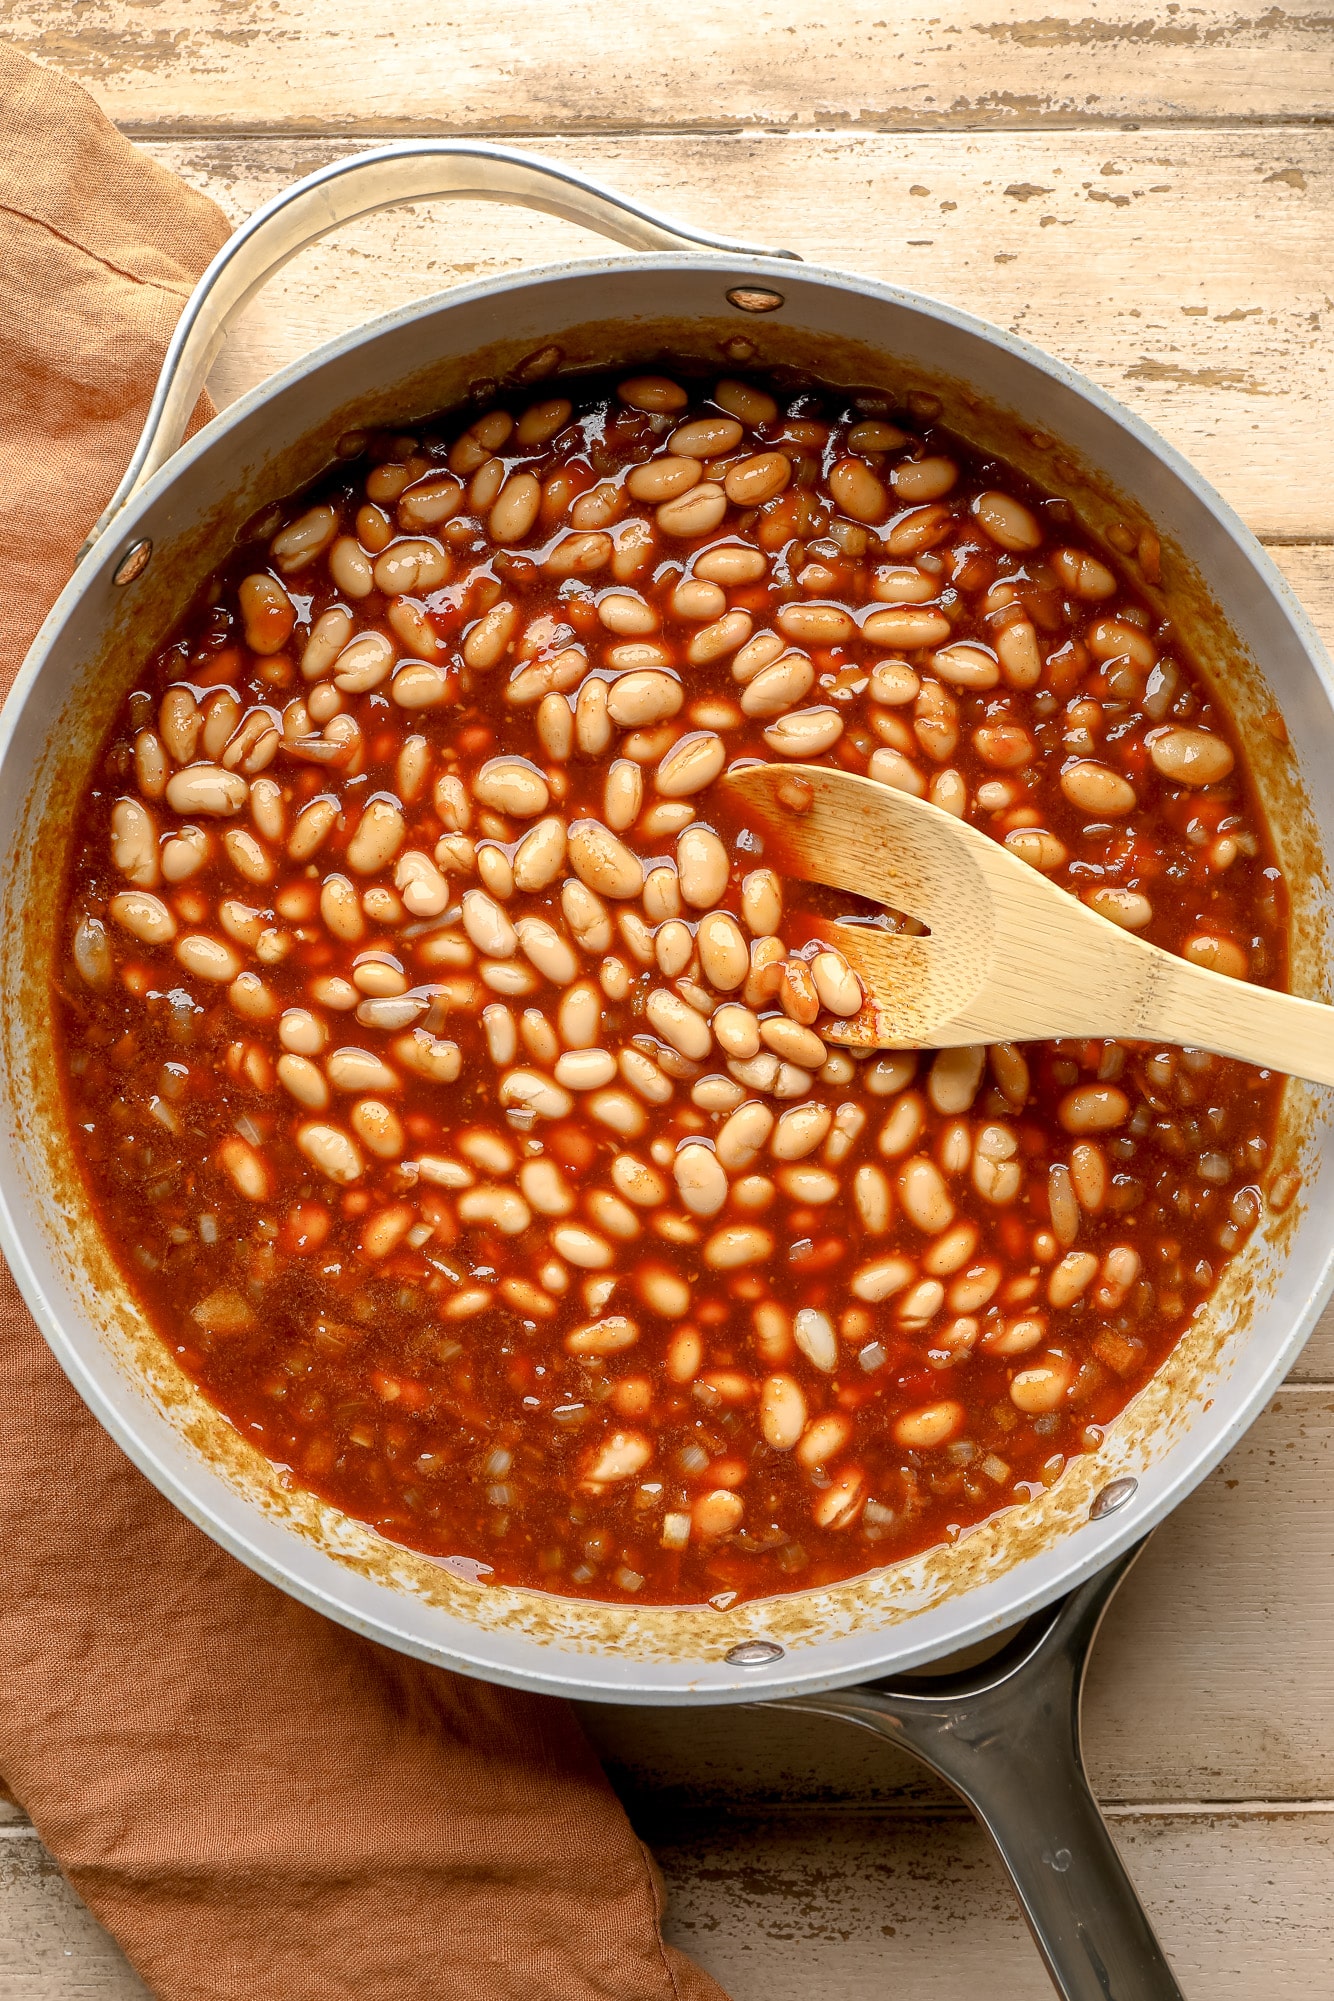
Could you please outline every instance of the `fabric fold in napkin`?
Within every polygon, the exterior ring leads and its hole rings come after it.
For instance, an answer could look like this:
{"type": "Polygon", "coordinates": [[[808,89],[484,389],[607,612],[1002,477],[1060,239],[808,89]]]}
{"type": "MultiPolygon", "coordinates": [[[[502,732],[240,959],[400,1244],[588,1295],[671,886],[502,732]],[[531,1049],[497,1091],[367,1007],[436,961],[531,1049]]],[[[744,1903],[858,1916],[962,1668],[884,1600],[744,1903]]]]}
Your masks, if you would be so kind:
{"type": "MultiPolygon", "coordinates": [[[[566,1704],[444,1674],[361,1640],[280,1594],[218,1549],[161,1498],[100,1429],[60,1373],[7,1272],[0,1272],[0,1769],[63,1870],[162,2001],[510,2001],[726,2001],[712,1979],[661,1940],[656,1876],[566,1704]]],[[[1,436],[11,496],[0,523],[0,694],[4,691],[129,458],[169,335],[194,282],[227,233],[218,209],[120,138],[82,90],[0,45],[1,436]]]]}

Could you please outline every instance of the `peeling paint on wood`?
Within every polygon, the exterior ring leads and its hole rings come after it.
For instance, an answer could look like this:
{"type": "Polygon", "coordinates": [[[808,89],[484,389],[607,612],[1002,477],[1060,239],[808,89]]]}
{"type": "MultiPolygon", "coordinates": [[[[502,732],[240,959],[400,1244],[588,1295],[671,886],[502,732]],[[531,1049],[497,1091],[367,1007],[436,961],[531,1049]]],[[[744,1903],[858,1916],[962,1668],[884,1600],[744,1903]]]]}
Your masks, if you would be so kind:
{"type": "MultiPolygon", "coordinates": [[[[987,1839],[964,1814],[947,1810],[884,1818],[857,1816],[678,1817],[654,1829],[668,1891],[667,1934],[719,1978],[735,2001],[809,2001],[812,1995],[836,1994],[843,2001],[986,1996],[986,2001],[1049,2001],[1051,1989],[987,1839]]],[[[1314,1997],[1328,1991],[1328,1879],[1334,1860],[1334,1815],[1270,1816],[1242,1812],[1207,1819],[1179,1810],[1166,1815],[1116,1815],[1114,1833],[1186,1992],[1219,2001],[1260,2001],[1263,1996],[1314,1997]]],[[[6,1844],[0,1859],[0,2001],[150,2001],[149,1992],[56,1872],[33,1835],[6,1844]]]]}
{"type": "MultiPolygon", "coordinates": [[[[668,1882],[668,1935],[707,1966],[738,2001],[809,2001],[810,1995],[835,1993],[844,2001],[882,2001],[882,1996],[985,1996],[987,2001],[1049,2001],[1051,1988],[987,1839],[967,1820],[925,1815],[915,1820],[725,1821],[662,1829],[657,1852],[668,1882]]],[[[1117,1818],[1115,1835],[1185,1992],[1219,2001],[1260,2001],[1261,1996],[1312,1997],[1328,1992],[1328,1880],[1334,1857],[1334,1820],[1313,1816],[1291,1821],[1117,1818]]]]}
{"type": "Polygon", "coordinates": [[[152,1997],[117,1946],[61,1876],[53,1861],[30,1830],[13,1830],[0,1841],[0,2001],[152,2001],[152,1997]]]}
{"type": "Polygon", "coordinates": [[[1318,9],[1251,8],[1214,0],[1184,8],[1131,9],[1107,0],[1085,0],[1036,15],[1019,0],[963,0],[947,11],[920,0],[841,0],[817,19],[796,0],[765,0],[741,10],[726,0],[694,0],[689,12],[690,58],[682,61],[679,19],[668,10],[590,10],[579,0],[555,0],[525,14],[519,40],[510,15],[479,0],[420,0],[407,22],[322,0],[281,12],[258,0],[7,0],[4,27],[19,46],[91,87],[114,117],[140,131],[353,131],[369,134],[751,128],[862,130],[1094,125],[1111,128],[1126,121],[1269,122],[1327,115],[1334,65],[1330,15],[1318,9]]]}

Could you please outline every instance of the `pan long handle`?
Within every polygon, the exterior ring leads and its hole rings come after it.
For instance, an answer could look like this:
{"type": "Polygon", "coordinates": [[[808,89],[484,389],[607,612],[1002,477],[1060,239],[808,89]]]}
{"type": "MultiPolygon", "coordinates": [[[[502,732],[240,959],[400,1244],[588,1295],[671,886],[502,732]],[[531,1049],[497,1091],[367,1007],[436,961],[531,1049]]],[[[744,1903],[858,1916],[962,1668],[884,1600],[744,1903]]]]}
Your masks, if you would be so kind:
{"type": "Polygon", "coordinates": [[[1066,2001],[1183,2001],[1183,1997],[1087,1783],[1080,1748],[1080,1697],[1087,1659],[1103,1613],[1142,1544],[1048,1611],[1029,1622],[1003,1652],[977,1669],[954,1675],[875,1684],[773,1704],[840,1718],[889,1739],[906,1749],[960,1792],[990,1835],[1006,1867],[1057,1993],[1066,2001]]]}
{"type": "Polygon", "coordinates": [[[343,223],[383,209],[415,201],[466,197],[534,208],[579,224],[630,247],[645,250],[724,251],[746,258],[795,258],[796,253],[750,245],[680,224],[550,160],[485,143],[420,140],[362,153],[333,163],[304,178],[259,208],[220,250],[193,291],[168,348],[146,423],[124,477],[80,554],[81,558],[131,497],[169,458],[179,443],[227,327],[251,296],[296,253],[343,223]]]}

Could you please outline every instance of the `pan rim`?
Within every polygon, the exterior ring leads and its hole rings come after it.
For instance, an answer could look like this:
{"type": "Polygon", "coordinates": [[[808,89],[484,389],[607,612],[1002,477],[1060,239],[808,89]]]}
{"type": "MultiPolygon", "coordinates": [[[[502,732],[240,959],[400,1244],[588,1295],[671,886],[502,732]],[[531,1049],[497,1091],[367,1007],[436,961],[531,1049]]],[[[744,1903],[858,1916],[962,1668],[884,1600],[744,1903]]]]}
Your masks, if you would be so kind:
{"type": "MultiPolygon", "coordinates": [[[[1001,1579],[959,1588],[948,1611],[1003,1595],[1003,1610],[974,1609],[965,1621],[946,1619],[950,1635],[906,1643],[912,1620],[843,1640],[868,1658],[820,1667],[838,1636],[796,1650],[771,1669],[727,1669],[721,1661],[654,1663],[646,1681],[643,1665],[609,1651],[584,1654],[525,1638],[534,1666],[497,1662],[487,1650],[495,1636],[477,1628],[477,1649],[433,1644],[381,1614],[370,1618],[349,1599],[275,1560],[258,1538],[218,1518],[107,1390],[65,1328],[25,1250],[20,1217],[0,1184],[0,1245],[52,1351],[84,1400],[121,1449],[188,1519],[266,1580],[339,1624],[429,1662],[509,1686],[612,1702],[673,1706],[699,1701],[719,1704],[817,1693],[925,1663],[995,1635],[1083,1581],[1148,1532],[1211,1472],[1268,1403],[1334,1289],[1334,1246],[1287,1332],[1223,1422],[1206,1408],[1190,1418],[1184,1435],[1141,1475],[1139,1492],[1116,1518],[1069,1532],[1040,1558],[1020,1556],[1001,1579]],[[1040,1568],[1042,1577],[1016,1596],[1013,1581],[1040,1568]]],[[[340,334],[243,394],[174,454],[107,528],[58,598],[21,667],[0,719],[0,767],[10,754],[20,719],[62,629],[91,584],[106,573],[139,521],[233,430],[317,369],[442,311],[516,291],[621,273],[719,273],[735,284],[744,275],[780,279],[789,294],[807,286],[849,291],[944,324],[1004,351],[1077,396],[1168,468],[1215,520],[1285,618],[1334,713],[1334,671],[1308,616],[1273,561],[1235,512],[1180,453],[1132,411],[1056,357],[968,312],[916,291],[822,266],[708,252],[609,255],[530,268],[429,295],[340,334]]],[[[389,1587],[373,1585],[379,1604],[390,1605],[389,1587]]],[[[464,1620],[448,1614],[451,1630],[465,1630],[464,1620]]],[[[337,1576],[335,1558],[320,1552],[337,1576]]]]}

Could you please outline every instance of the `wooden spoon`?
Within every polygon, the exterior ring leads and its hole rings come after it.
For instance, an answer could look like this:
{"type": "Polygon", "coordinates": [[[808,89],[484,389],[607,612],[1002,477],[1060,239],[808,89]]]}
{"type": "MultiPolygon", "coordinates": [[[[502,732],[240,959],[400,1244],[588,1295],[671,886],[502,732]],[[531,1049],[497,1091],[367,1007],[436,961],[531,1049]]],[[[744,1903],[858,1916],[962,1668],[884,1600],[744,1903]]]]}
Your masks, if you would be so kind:
{"type": "Polygon", "coordinates": [[[926,925],[929,936],[896,935],[869,925],[838,923],[823,928],[863,981],[868,1003],[855,1018],[821,1024],[825,1041],[860,1047],[931,1047],[1086,1036],[1152,1041],[1197,1047],[1323,1083],[1334,1084],[1334,1008],[1220,975],[1146,942],[1102,917],[970,824],[926,802],[873,780],[817,765],[756,765],[730,772],[726,781],[764,841],[765,863],[786,874],[873,899],[926,925]]]}

